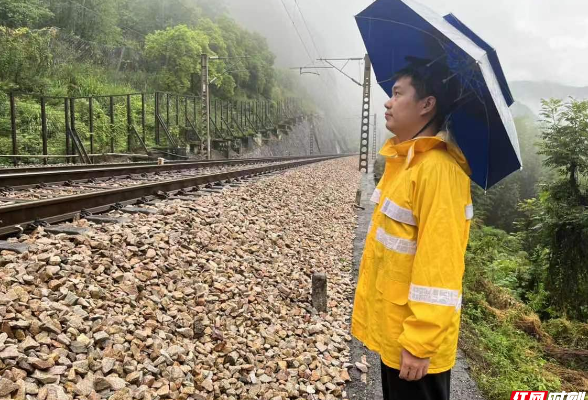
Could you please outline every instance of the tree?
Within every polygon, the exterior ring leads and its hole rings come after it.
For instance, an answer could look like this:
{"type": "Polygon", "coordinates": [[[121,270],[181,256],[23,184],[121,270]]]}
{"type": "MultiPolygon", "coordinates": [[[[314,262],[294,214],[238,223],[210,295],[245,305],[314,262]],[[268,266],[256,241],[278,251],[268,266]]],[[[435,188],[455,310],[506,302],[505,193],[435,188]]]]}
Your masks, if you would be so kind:
{"type": "Polygon", "coordinates": [[[190,86],[191,78],[191,74],[195,73],[199,73],[200,67],[199,61],[202,53],[211,53],[208,47],[209,41],[208,37],[204,33],[193,30],[184,25],[180,25],[173,28],[168,28],[163,31],[157,31],[147,36],[145,47],[146,57],[157,66],[158,72],[159,80],[164,89],[179,92],[185,92],[190,86]]]}
{"type": "Polygon", "coordinates": [[[50,40],[55,31],[53,30],[44,30],[34,32],[27,28],[10,29],[5,27],[0,27],[0,68],[0,86],[7,85],[6,89],[15,89],[27,91],[32,91],[39,88],[39,82],[48,72],[50,68],[52,59],[50,48],[50,40]]]}
{"type": "Polygon", "coordinates": [[[195,0],[198,7],[202,9],[204,14],[209,17],[214,18],[221,16],[227,13],[227,6],[225,0],[195,0]]]}
{"type": "MultiPolygon", "coordinates": [[[[157,31],[147,36],[145,50],[147,58],[156,66],[160,84],[163,89],[182,93],[187,92],[190,87],[191,80],[193,73],[199,80],[201,75],[200,66],[201,55],[205,53],[212,57],[217,55],[209,48],[210,40],[206,33],[195,29],[191,29],[184,25],[180,25],[172,28],[168,28],[164,31],[157,31]]],[[[234,94],[235,82],[227,72],[227,65],[222,61],[210,62],[209,76],[213,86],[221,97],[228,98],[234,94]]],[[[223,43],[218,43],[218,47],[222,47],[223,43]]]]}
{"type": "Polygon", "coordinates": [[[92,42],[109,45],[119,45],[122,41],[122,30],[119,26],[118,0],[54,0],[50,2],[50,8],[54,15],[54,17],[51,22],[54,26],[59,27],[87,41],[92,42]]]}
{"type": "Polygon", "coordinates": [[[185,0],[120,0],[119,10],[120,18],[119,22],[120,26],[132,29],[139,32],[146,33],[152,32],[156,30],[164,30],[169,27],[173,27],[179,25],[185,25],[191,28],[195,27],[200,19],[203,15],[202,11],[193,1],[185,0]]]}
{"type": "Polygon", "coordinates": [[[35,28],[53,16],[52,12],[42,4],[40,0],[0,0],[0,24],[11,28],[24,27],[35,28]]]}
{"type": "Polygon", "coordinates": [[[543,125],[541,149],[539,153],[546,157],[544,164],[554,169],[561,175],[567,176],[568,188],[575,202],[584,206],[588,205],[585,195],[581,191],[578,178],[588,172],[588,101],[580,101],[573,99],[566,103],[556,99],[542,100],[542,110],[541,114],[543,125]]]}
{"type": "Polygon", "coordinates": [[[540,153],[545,156],[544,164],[556,170],[559,178],[546,187],[543,210],[545,243],[549,251],[548,259],[549,267],[545,285],[550,292],[555,306],[569,316],[579,318],[588,316],[588,243],[588,215],[586,189],[586,180],[588,167],[588,102],[571,99],[567,102],[551,99],[542,102],[542,140],[540,153]]]}

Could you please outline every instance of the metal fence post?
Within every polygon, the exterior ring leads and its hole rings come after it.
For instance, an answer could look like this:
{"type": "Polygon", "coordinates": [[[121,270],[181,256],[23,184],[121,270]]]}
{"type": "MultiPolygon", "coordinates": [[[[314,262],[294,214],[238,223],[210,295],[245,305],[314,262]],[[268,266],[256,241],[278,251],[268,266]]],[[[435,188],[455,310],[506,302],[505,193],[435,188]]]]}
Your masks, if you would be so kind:
{"type": "MultiPolygon", "coordinates": [[[[70,98],[70,117],[71,121],[70,126],[71,129],[70,132],[75,130],[76,128],[75,113],[75,100],[74,98],[70,98]]],[[[72,139],[70,143],[71,145],[71,150],[70,154],[74,155],[74,150],[73,152],[74,145],[74,141],[72,136],[71,140],[72,139]]],[[[71,162],[76,163],[77,160],[74,157],[71,162]]]]}
{"type": "Polygon", "coordinates": [[[141,96],[141,102],[142,130],[142,139],[145,144],[146,142],[146,97],[144,93],[142,93],[141,96]]]}
{"type": "Polygon", "coordinates": [[[65,133],[66,138],[65,136],[66,141],[65,146],[66,163],[70,163],[70,156],[69,158],[70,152],[70,124],[69,107],[69,103],[68,98],[64,99],[65,133]]]}
{"type": "Polygon", "coordinates": [[[159,117],[160,113],[160,111],[159,92],[155,92],[155,144],[158,145],[160,144],[160,125],[158,117],[159,117]]]}
{"type": "Polygon", "coordinates": [[[180,108],[179,100],[179,95],[176,95],[175,103],[176,113],[176,126],[179,126],[179,106],[180,108]]]}
{"type": "Polygon", "coordinates": [[[131,131],[132,122],[131,97],[129,93],[127,96],[127,106],[126,104],[127,112],[127,151],[132,154],[132,145],[131,140],[132,142],[131,131]]]}
{"type": "MultiPolygon", "coordinates": [[[[41,110],[42,132],[42,139],[43,155],[48,155],[48,146],[47,139],[48,141],[47,134],[48,134],[47,129],[46,101],[45,97],[41,97],[41,110]]],[[[43,158],[43,164],[47,165],[47,158],[43,158]]]]}
{"type": "Polygon", "coordinates": [[[115,126],[114,105],[114,97],[110,96],[109,104],[110,114],[111,141],[110,144],[111,149],[111,153],[115,153],[115,144],[114,137],[115,131],[114,133],[115,126]]]}
{"type": "MultiPolygon", "coordinates": [[[[93,97],[89,97],[88,101],[89,113],[89,124],[90,146],[90,154],[94,154],[94,131],[93,110],[93,97]]],[[[91,157],[91,160],[93,164],[94,162],[94,157],[91,157]]]]}
{"type": "Polygon", "coordinates": [[[170,106],[170,97],[169,93],[166,93],[166,124],[168,128],[170,127],[170,123],[169,122],[170,118],[170,114],[169,110],[170,106]]]}
{"type": "MultiPolygon", "coordinates": [[[[10,92],[10,107],[11,129],[12,153],[14,156],[18,155],[17,140],[16,116],[16,105],[14,93],[10,92]]],[[[18,158],[13,156],[13,164],[16,166],[18,163],[18,158]]]]}
{"type": "Polygon", "coordinates": [[[218,126],[217,121],[217,99],[215,99],[214,102],[214,118],[215,132],[215,136],[217,133],[218,126]]]}

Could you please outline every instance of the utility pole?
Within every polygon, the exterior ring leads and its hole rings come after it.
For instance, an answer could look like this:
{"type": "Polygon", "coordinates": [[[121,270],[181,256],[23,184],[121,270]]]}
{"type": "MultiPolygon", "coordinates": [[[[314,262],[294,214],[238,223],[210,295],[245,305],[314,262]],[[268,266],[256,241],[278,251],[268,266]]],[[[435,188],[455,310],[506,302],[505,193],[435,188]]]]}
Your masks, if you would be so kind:
{"type": "MultiPolygon", "coordinates": [[[[247,59],[251,56],[231,57],[226,57],[210,56],[207,54],[201,54],[201,84],[202,88],[201,95],[201,110],[203,126],[206,126],[207,144],[207,159],[211,160],[211,148],[210,125],[210,84],[216,80],[218,76],[211,81],[209,81],[209,62],[212,61],[239,59],[247,59]]],[[[224,74],[244,71],[242,70],[236,70],[234,71],[225,71],[224,74]]]]}
{"type": "Polygon", "coordinates": [[[335,69],[349,79],[359,86],[362,86],[362,84],[356,80],[346,73],[343,70],[347,64],[351,61],[360,61],[363,59],[361,58],[335,58],[329,59],[319,58],[318,61],[321,61],[327,63],[331,68],[335,69]],[[334,65],[331,61],[346,61],[346,64],[341,68],[338,67],[334,65]]]}
{"type": "Polygon", "coordinates": [[[376,159],[377,145],[377,114],[374,115],[373,132],[373,139],[372,154],[372,158],[371,156],[372,161],[376,159]]]}
{"type": "Polygon", "coordinates": [[[365,59],[364,78],[363,83],[362,116],[360,144],[360,155],[359,170],[368,173],[369,165],[368,167],[369,139],[369,123],[370,109],[371,87],[371,61],[368,54],[366,54],[365,59]]]}
{"type": "Polygon", "coordinates": [[[204,126],[206,127],[207,153],[207,159],[210,160],[211,158],[211,148],[210,125],[210,105],[209,82],[209,59],[208,54],[201,54],[201,66],[202,70],[201,77],[202,84],[201,99],[202,121],[204,126]]]}
{"type": "Polygon", "coordinates": [[[328,66],[317,66],[297,67],[292,69],[299,69],[301,75],[305,73],[319,74],[312,69],[329,69],[331,68],[336,70],[354,83],[363,88],[362,105],[362,111],[360,139],[360,153],[359,170],[367,173],[369,168],[368,164],[370,127],[370,110],[371,88],[371,74],[372,70],[371,61],[367,53],[363,59],[365,65],[363,83],[359,82],[344,71],[348,63],[352,61],[361,61],[363,58],[320,58],[317,60],[328,64],[328,66]],[[344,67],[339,67],[332,63],[336,61],[346,61],[344,67]],[[311,70],[306,72],[305,70],[311,70]]]}

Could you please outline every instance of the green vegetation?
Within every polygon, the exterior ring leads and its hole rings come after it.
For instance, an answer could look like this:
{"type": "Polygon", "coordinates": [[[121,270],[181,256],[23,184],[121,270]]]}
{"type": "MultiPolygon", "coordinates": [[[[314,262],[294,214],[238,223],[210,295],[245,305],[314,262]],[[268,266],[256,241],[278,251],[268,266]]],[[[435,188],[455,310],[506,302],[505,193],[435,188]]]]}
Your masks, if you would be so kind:
{"type": "Polygon", "coordinates": [[[471,362],[475,377],[488,399],[507,398],[512,390],[549,390],[588,391],[588,305],[588,245],[587,182],[588,164],[585,155],[588,151],[588,102],[571,99],[567,102],[553,99],[544,101],[539,125],[526,121],[517,120],[526,171],[516,173],[485,195],[478,189],[474,190],[478,216],[477,225],[473,227],[467,254],[463,316],[462,346],[471,362]]]}
{"type": "Polygon", "coordinates": [[[110,83],[125,81],[136,89],[156,90],[188,93],[192,87],[192,81],[200,82],[200,57],[202,53],[225,58],[211,63],[210,78],[213,82],[213,95],[219,98],[264,99],[278,100],[282,97],[273,55],[270,51],[264,38],[245,30],[225,14],[221,2],[205,1],[185,2],[178,0],[34,0],[0,0],[0,43],[4,49],[0,64],[0,88],[49,95],[74,95],[107,94],[86,91],[100,89],[97,85],[75,87],[76,81],[95,77],[93,83],[99,82],[108,88],[110,83]],[[129,75],[139,76],[142,85],[137,78],[133,79],[129,75]]]}
{"type": "Polygon", "coordinates": [[[508,398],[512,390],[564,390],[569,391],[586,390],[587,364],[586,359],[588,340],[588,324],[577,320],[570,320],[563,317],[539,318],[547,312],[554,316],[556,311],[548,306],[549,293],[542,284],[531,290],[542,267],[535,264],[524,250],[525,244],[521,234],[509,234],[501,230],[476,224],[472,228],[466,261],[466,273],[464,281],[464,300],[461,345],[467,356],[478,384],[488,399],[508,398]]]}
{"type": "MultiPolygon", "coordinates": [[[[263,37],[245,30],[227,15],[222,1],[214,0],[28,0],[0,0],[0,93],[17,92],[17,117],[19,152],[41,153],[39,100],[21,93],[49,96],[78,97],[161,91],[197,96],[200,91],[201,72],[200,63],[202,53],[221,58],[210,62],[211,93],[214,99],[238,101],[254,100],[278,102],[290,97],[306,97],[289,72],[274,68],[274,57],[263,37]]],[[[114,151],[126,151],[126,109],[123,103],[115,105],[116,125],[110,130],[107,103],[96,101],[96,151],[110,151],[111,140],[115,142],[114,151]]],[[[49,154],[64,154],[63,127],[63,102],[49,101],[48,106],[50,139],[49,154]]],[[[0,153],[10,154],[10,126],[8,96],[1,94],[0,99],[0,153]]],[[[76,109],[76,119],[84,120],[87,107],[87,100],[81,100],[76,109]]],[[[135,121],[140,115],[140,104],[135,100],[133,106],[135,121]]],[[[80,125],[78,131],[87,144],[87,127],[80,125]]],[[[153,101],[147,104],[147,116],[153,117],[153,101]]],[[[172,135],[180,135],[179,129],[172,128],[172,135]]],[[[154,121],[147,121],[148,128],[154,125],[154,121]]]]}

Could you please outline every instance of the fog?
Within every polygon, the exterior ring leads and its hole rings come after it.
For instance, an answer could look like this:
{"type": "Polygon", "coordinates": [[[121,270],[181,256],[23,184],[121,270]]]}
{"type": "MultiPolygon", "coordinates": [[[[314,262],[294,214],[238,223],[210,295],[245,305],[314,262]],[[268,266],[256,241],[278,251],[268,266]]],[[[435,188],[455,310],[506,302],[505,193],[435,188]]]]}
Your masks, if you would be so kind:
{"type": "MultiPolygon", "coordinates": [[[[453,13],[479,35],[496,48],[508,80],[552,81],[573,86],[588,86],[588,58],[585,51],[588,46],[588,3],[574,0],[559,0],[556,10],[554,1],[516,0],[473,1],[467,0],[421,0],[421,2],[441,14],[453,13]]],[[[270,47],[277,56],[276,65],[285,68],[318,65],[317,58],[363,57],[366,51],[353,17],[370,4],[371,0],[225,0],[230,14],[248,29],[257,32],[266,37],[270,47]]],[[[361,88],[335,70],[315,70],[321,75],[303,74],[299,80],[312,94],[316,104],[324,110],[350,146],[355,147],[359,139],[361,103],[361,88]]],[[[385,94],[375,83],[372,88],[372,114],[378,114],[380,142],[386,134],[383,121],[385,94]]],[[[351,61],[343,70],[358,81],[362,80],[363,64],[351,61]]]]}

